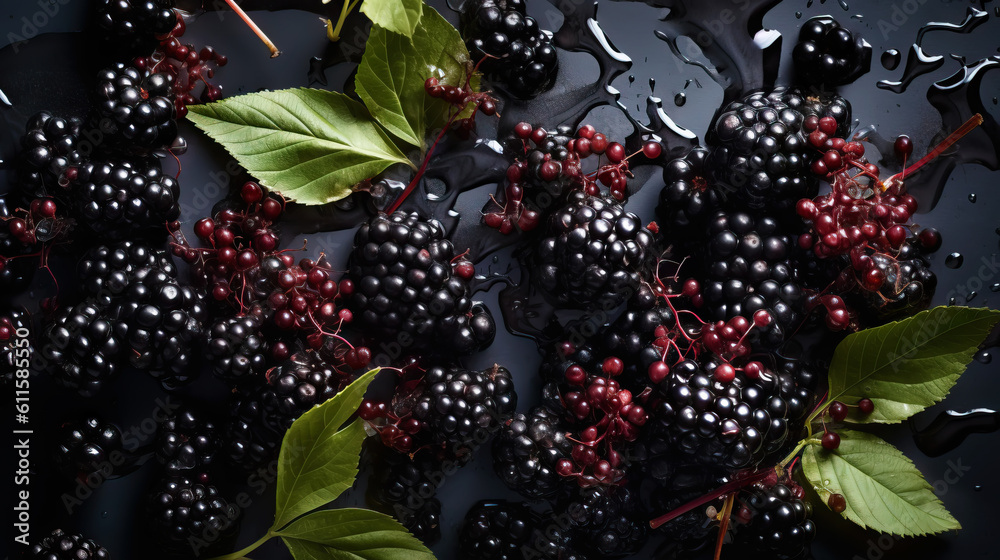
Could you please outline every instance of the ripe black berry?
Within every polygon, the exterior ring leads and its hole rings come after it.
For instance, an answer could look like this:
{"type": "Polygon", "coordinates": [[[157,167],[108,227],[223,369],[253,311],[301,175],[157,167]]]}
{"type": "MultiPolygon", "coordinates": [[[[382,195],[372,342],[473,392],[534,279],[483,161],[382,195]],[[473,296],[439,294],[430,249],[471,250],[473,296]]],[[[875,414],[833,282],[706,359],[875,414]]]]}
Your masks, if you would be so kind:
{"type": "Polygon", "coordinates": [[[263,313],[251,313],[241,316],[219,318],[207,331],[207,353],[213,365],[213,373],[222,379],[232,382],[239,382],[263,375],[268,367],[266,339],[262,331],[263,313]]]}
{"type": "Polygon", "coordinates": [[[85,397],[94,396],[116,373],[116,366],[123,348],[113,331],[114,320],[109,317],[103,308],[91,303],[85,302],[73,307],[68,307],[59,312],[42,337],[40,342],[45,368],[62,384],[75,390],[85,397]]]}
{"type": "Polygon", "coordinates": [[[111,556],[107,549],[80,534],[66,534],[62,529],[56,529],[50,534],[26,550],[24,556],[24,560],[110,560],[111,556]]]}
{"type": "Polygon", "coordinates": [[[847,84],[870,70],[872,47],[860,35],[856,35],[829,16],[816,16],[803,23],[799,36],[799,41],[795,46],[792,54],[797,78],[805,84],[833,86],[847,84]]]}
{"type": "Polygon", "coordinates": [[[191,538],[210,543],[207,547],[198,551],[195,556],[211,556],[210,552],[227,547],[226,539],[238,533],[239,518],[236,508],[220,495],[216,487],[197,483],[186,477],[170,477],[158,483],[150,497],[148,509],[149,521],[155,538],[167,548],[185,552],[190,556],[193,550],[190,544],[191,538]]]}
{"type": "Polygon", "coordinates": [[[572,548],[569,535],[548,515],[539,514],[523,503],[511,503],[503,501],[482,501],[473,506],[467,514],[459,535],[459,543],[463,558],[474,560],[515,560],[529,558],[544,560],[581,560],[585,557],[572,548]]]}
{"type": "Polygon", "coordinates": [[[437,490],[443,479],[442,463],[430,452],[418,452],[412,457],[388,449],[376,464],[374,476],[369,485],[368,498],[377,506],[391,514],[415,536],[429,546],[441,539],[441,503],[436,497],[437,490]]]}
{"type": "Polygon", "coordinates": [[[769,489],[752,489],[750,497],[745,502],[750,514],[749,522],[744,525],[737,525],[736,542],[747,547],[753,552],[769,558],[782,559],[804,558],[808,556],[808,546],[815,536],[816,529],[813,521],[809,518],[812,512],[811,504],[796,498],[788,487],[781,483],[769,489]]]}
{"type": "MultiPolygon", "coordinates": [[[[113,424],[105,422],[99,417],[90,415],[72,420],[62,425],[57,434],[58,446],[55,451],[55,461],[60,468],[73,476],[81,475],[86,476],[122,464],[126,456],[121,431],[113,424]]],[[[112,472],[104,472],[104,476],[110,476],[112,472]]]]}
{"type": "Polygon", "coordinates": [[[350,260],[348,277],[353,284],[353,292],[347,299],[355,323],[369,336],[381,341],[407,341],[407,351],[465,355],[481,350],[493,342],[496,326],[487,308],[472,301],[468,281],[454,274],[452,264],[457,254],[439,222],[422,220],[415,214],[397,212],[390,216],[380,213],[358,230],[350,260]]]}
{"type": "Polygon", "coordinates": [[[530,499],[536,499],[554,496],[561,487],[570,484],[556,471],[560,461],[569,457],[572,450],[572,442],[566,438],[567,429],[559,415],[545,407],[536,407],[527,414],[519,413],[503,427],[494,440],[493,447],[493,465],[498,477],[510,488],[530,499]]]}
{"type": "Polygon", "coordinates": [[[180,184],[172,177],[164,174],[156,162],[151,160],[133,163],[123,162],[92,162],[81,167],[76,178],[72,183],[72,195],[80,224],[103,238],[116,239],[130,238],[135,236],[162,237],[167,233],[167,224],[177,219],[180,214],[179,200],[180,194],[180,184]]]}
{"type": "Polygon", "coordinates": [[[173,78],[165,73],[148,74],[137,68],[121,63],[99,72],[96,93],[96,105],[90,120],[95,129],[100,130],[114,146],[128,152],[142,153],[171,146],[177,136],[176,112],[172,97],[173,78]]]}
{"type": "Polygon", "coordinates": [[[164,251],[156,249],[148,245],[128,240],[109,245],[102,245],[89,249],[81,260],[77,269],[81,287],[85,295],[94,298],[103,305],[109,305],[111,300],[122,295],[127,289],[134,273],[144,267],[158,267],[171,276],[176,276],[177,272],[170,258],[164,251]]]}
{"type": "Polygon", "coordinates": [[[682,243],[688,239],[681,233],[691,231],[697,231],[723,202],[717,189],[708,181],[713,180],[707,165],[710,155],[710,150],[699,146],[689,151],[684,157],[675,159],[665,165],[663,171],[664,186],[659,195],[659,203],[656,209],[657,216],[660,227],[673,234],[672,238],[682,243]]]}
{"type": "Polygon", "coordinates": [[[182,408],[160,424],[156,444],[156,455],[168,476],[186,476],[197,479],[212,467],[221,444],[216,426],[205,414],[186,408],[182,408]]]}
{"type": "Polygon", "coordinates": [[[22,193],[29,197],[59,194],[61,181],[66,181],[64,175],[69,168],[79,166],[85,163],[85,158],[80,151],[80,129],[83,122],[77,118],[63,119],[43,110],[32,117],[28,121],[25,134],[21,139],[21,151],[18,158],[18,187],[22,193]]]}
{"type": "Polygon", "coordinates": [[[526,7],[523,0],[474,0],[463,4],[460,27],[470,53],[479,64],[479,68],[492,79],[520,98],[530,98],[551,87],[557,74],[558,58],[549,33],[540,29],[534,18],[526,15],[526,7]]]}

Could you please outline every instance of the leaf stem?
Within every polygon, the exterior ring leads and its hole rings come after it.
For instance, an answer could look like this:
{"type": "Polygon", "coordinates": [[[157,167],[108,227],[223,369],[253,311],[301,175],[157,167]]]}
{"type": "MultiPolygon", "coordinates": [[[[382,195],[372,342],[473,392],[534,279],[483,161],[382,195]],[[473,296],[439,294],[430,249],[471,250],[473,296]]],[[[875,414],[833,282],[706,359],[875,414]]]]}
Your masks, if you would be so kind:
{"type": "Polygon", "coordinates": [[[820,443],[810,437],[799,441],[797,445],[778,465],[783,469],[791,462],[806,445],[815,445],[820,443]]]}
{"type": "Polygon", "coordinates": [[[456,111],[449,119],[437,136],[427,152],[421,165],[411,181],[389,209],[385,213],[389,215],[393,214],[411,193],[415,188],[424,173],[429,162],[437,145],[447,132],[454,120],[462,111],[456,111]]]}
{"type": "Polygon", "coordinates": [[[354,0],[350,2],[347,0],[343,0],[342,9],[336,24],[331,30],[330,26],[330,22],[328,19],[328,39],[332,42],[336,42],[340,40],[340,34],[347,17],[350,12],[359,4],[361,0],[354,0]]]}
{"type": "Polygon", "coordinates": [[[224,0],[234,11],[251,29],[269,49],[271,54],[271,58],[274,58],[280,55],[281,53],[274,44],[246,13],[234,0],[224,0]]]}
{"type": "Polygon", "coordinates": [[[237,560],[243,558],[248,554],[252,552],[269,540],[275,535],[274,529],[269,529],[267,533],[262,538],[243,549],[226,555],[213,558],[209,560],[237,560]]]}

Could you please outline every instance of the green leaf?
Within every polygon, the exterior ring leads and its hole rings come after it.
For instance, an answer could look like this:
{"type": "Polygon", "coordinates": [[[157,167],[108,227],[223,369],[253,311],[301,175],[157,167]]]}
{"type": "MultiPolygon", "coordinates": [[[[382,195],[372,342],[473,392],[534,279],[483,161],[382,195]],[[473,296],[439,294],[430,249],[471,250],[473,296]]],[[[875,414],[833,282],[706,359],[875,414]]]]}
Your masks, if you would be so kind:
{"type": "Polygon", "coordinates": [[[862,527],[904,536],[916,536],[960,529],[960,524],[946,509],[913,463],[895,447],[874,435],[850,430],[838,430],[842,442],[837,450],[831,452],[817,445],[807,445],[802,457],[803,472],[825,504],[832,492],[841,494],[846,498],[847,508],[842,514],[862,527]]]}
{"type": "Polygon", "coordinates": [[[933,308],[906,319],[856,333],[845,338],[836,349],[829,372],[830,401],[840,401],[851,406],[863,398],[870,398],[875,406],[873,413],[867,416],[852,408],[848,420],[854,422],[897,423],[944,399],[971,361],[980,344],[1000,318],[1000,312],[988,309],[950,306],[933,308]]]}
{"type": "Polygon", "coordinates": [[[413,35],[418,23],[421,19],[423,6],[423,0],[364,0],[361,5],[360,11],[364,13],[374,24],[388,30],[408,37],[413,35]]]}
{"type": "Polygon", "coordinates": [[[344,429],[340,427],[358,410],[368,386],[379,370],[375,369],[364,374],[331,399],[306,412],[296,420],[285,434],[279,454],[274,529],[280,529],[299,516],[329,503],[353,485],[357,473],[361,447],[365,437],[363,421],[357,419],[344,429]]]}
{"type": "Polygon", "coordinates": [[[434,555],[424,545],[395,520],[389,516],[373,511],[361,509],[343,508],[315,512],[299,519],[277,534],[282,538],[296,560],[434,560],[434,555]]]}
{"type": "MultiPolygon", "coordinates": [[[[377,25],[373,26],[355,80],[355,88],[359,96],[375,117],[386,129],[411,145],[423,148],[427,130],[442,127],[447,121],[450,104],[427,95],[424,85],[427,78],[436,76],[442,84],[464,85],[471,58],[458,31],[434,9],[428,6],[424,8],[424,12],[413,36],[409,39],[377,25]]],[[[478,76],[473,76],[469,86],[478,91],[479,83],[478,76]]]]}
{"type": "Polygon", "coordinates": [[[204,105],[190,105],[188,117],[199,128],[225,147],[247,171],[266,186],[288,198],[307,205],[325,204],[346,197],[354,185],[377,174],[394,163],[412,164],[373,120],[364,106],[341,93],[301,88],[243,95],[204,105]]]}

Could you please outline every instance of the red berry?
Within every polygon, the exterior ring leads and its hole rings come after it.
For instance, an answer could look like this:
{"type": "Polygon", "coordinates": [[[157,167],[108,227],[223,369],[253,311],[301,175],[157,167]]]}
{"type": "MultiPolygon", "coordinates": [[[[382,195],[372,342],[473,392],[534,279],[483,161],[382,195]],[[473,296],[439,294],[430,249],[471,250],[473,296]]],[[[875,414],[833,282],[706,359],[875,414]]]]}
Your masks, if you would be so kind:
{"type": "Polygon", "coordinates": [[[840,153],[834,150],[829,150],[823,155],[823,161],[829,171],[838,171],[842,166],[842,158],[840,153]]]}
{"type": "Polygon", "coordinates": [[[923,248],[929,252],[933,252],[939,249],[942,243],[942,238],[940,233],[934,228],[924,228],[919,232],[917,236],[923,248]]]}
{"type": "Polygon", "coordinates": [[[714,376],[715,380],[721,383],[731,383],[735,378],[735,369],[730,363],[723,363],[716,367],[714,371],[714,376]]]}
{"type": "Polygon", "coordinates": [[[577,137],[588,139],[592,139],[596,132],[595,128],[591,125],[587,124],[580,127],[577,132],[577,137]]]}
{"type": "Polygon", "coordinates": [[[835,450],[839,447],[841,439],[839,435],[833,432],[826,432],[821,439],[821,443],[824,448],[828,450],[835,450]]]}
{"type": "Polygon", "coordinates": [[[831,136],[836,133],[837,128],[837,124],[836,120],[832,117],[824,117],[819,120],[818,125],[818,129],[827,135],[831,136]]]}
{"type": "Polygon", "coordinates": [[[824,160],[822,159],[817,159],[812,163],[810,168],[813,174],[818,175],[816,176],[824,177],[829,174],[829,170],[824,160]]]}
{"type": "Polygon", "coordinates": [[[439,85],[439,80],[435,77],[430,77],[425,80],[425,89],[429,91],[430,89],[435,87],[439,85]]]}
{"type": "Polygon", "coordinates": [[[251,204],[259,202],[263,196],[263,189],[256,183],[251,181],[244,184],[241,189],[241,197],[246,203],[251,204]]]}
{"type": "Polygon", "coordinates": [[[893,249],[899,249],[906,240],[907,230],[902,226],[897,224],[892,226],[885,232],[886,238],[889,241],[890,245],[893,249]]]}
{"type": "Polygon", "coordinates": [[[867,398],[862,398],[858,403],[858,407],[861,412],[865,414],[871,414],[874,410],[874,405],[873,401],[867,398]]]}
{"type": "Polygon", "coordinates": [[[615,142],[608,145],[605,151],[608,158],[612,163],[619,163],[625,159],[625,150],[623,145],[617,142],[615,142]]]}
{"type": "Polygon", "coordinates": [[[862,157],[865,153],[865,148],[863,144],[859,142],[847,142],[844,146],[843,150],[844,154],[852,158],[856,159],[862,157]]]}
{"type": "Polygon", "coordinates": [[[755,311],[753,317],[754,324],[758,327],[763,327],[768,326],[772,322],[773,318],[769,312],[763,309],[758,309],[760,310],[755,311]]]}
{"type": "Polygon", "coordinates": [[[894,143],[894,150],[897,157],[901,160],[909,157],[913,151],[913,144],[910,138],[904,134],[897,137],[894,143]]]}
{"type": "Polygon", "coordinates": [[[345,361],[350,368],[354,369],[361,369],[367,366],[370,362],[372,357],[370,349],[364,346],[361,346],[350,349],[345,356],[345,361]]]}
{"type": "Polygon", "coordinates": [[[670,368],[664,361],[658,361],[651,364],[648,369],[648,375],[651,381],[655,384],[657,384],[664,380],[670,374],[670,368]]]}
{"type": "Polygon", "coordinates": [[[819,121],[819,117],[815,115],[809,115],[803,122],[803,127],[807,132],[811,132],[817,129],[819,121]]]}
{"type": "Polygon", "coordinates": [[[556,162],[550,160],[543,163],[540,167],[539,174],[544,181],[552,181],[557,178],[561,170],[560,165],[556,162]]]}
{"type": "Polygon", "coordinates": [[[524,122],[520,122],[515,126],[514,131],[519,138],[523,140],[527,140],[532,134],[533,127],[528,123],[524,122]]]}
{"type": "Polygon", "coordinates": [[[662,147],[660,143],[656,142],[648,142],[643,145],[642,151],[645,157],[649,159],[655,159],[659,157],[662,153],[662,147]]]}
{"type": "Polygon", "coordinates": [[[456,263],[454,270],[456,275],[466,280],[471,279],[474,275],[475,270],[473,265],[469,260],[462,259],[456,263]]]}
{"type": "Polygon", "coordinates": [[[504,217],[503,214],[496,212],[492,212],[484,214],[484,221],[486,225],[492,228],[499,228],[504,217]]]}
{"type": "Polygon", "coordinates": [[[839,401],[833,401],[829,407],[829,411],[832,418],[835,422],[841,422],[846,419],[848,412],[848,407],[843,403],[839,401]]]}
{"type": "Polygon", "coordinates": [[[25,235],[27,231],[27,227],[26,223],[23,219],[19,218],[14,218],[9,220],[7,224],[9,232],[16,237],[20,238],[21,236],[25,235]]]}
{"type": "Polygon", "coordinates": [[[822,147],[828,136],[827,134],[818,129],[810,133],[808,137],[808,141],[813,147],[818,148],[822,147]]]}
{"type": "Polygon", "coordinates": [[[607,139],[604,134],[600,133],[595,133],[591,139],[591,150],[596,154],[602,154],[607,149],[609,144],[607,139]]]}
{"type": "Polygon", "coordinates": [[[761,373],[765,370],[762,363],[757,361],[753,361],[746,364],[743,368],[744,373],[748,378],[755,379],[759,378],[761,373]]]}
{"type": "Polygon", "coordinates": [[[53,200],[49,199],[43,199],[39,205],[38,210],[38,215],[45,218],[49,218],[53,217],[56,213],[56,204],[53,200]]]}
{"type": "Polygon", "coordinates": [[[547,137],[547,131],[540,127],[533,130],[530,135],[532,142],[539,146],[547,137]]]}
{"type": "Polygon", "coordinates": [[[496,114],[496,106],[494,102],[490,99],[484,99],[479,105],[479,109],[481,113],[488,116],[492,116],[496,114]]]}
{"type": "Polygon", "coordinates": [[[283,210],[283,206],[279,201],[272,198],[268,198],[262,202],[262,212],[266,219],[273,220],[279,217],[283,210]]]}
{"type": "Polygon", "coordinates": [[[195,234],[200,238],[204,240],[210,239],[215,229],[215,222],[210,218],[204,218],[195,223],[194,230],[195,234]]]}
{"type": "Polygon", "coordinates": [[[607,357],[602,364],[602,369],[604,373],[613,377],[620,375],[625,367],[622,360],[616,357],[607,357]]]}
{"type": "Polygon", "coordinates": [[[235,240],[235,236],[231,229],[219,227],[214,233],[215,244],[220,247],[225,247],[232,246],[235,240]]]}
{"type": "Polygon", "coordinates": [[[837,513],[841,513],[846,510],[847,504],[845,497],[843,495],[836,493],[830,495],[828,499],[828,504],[831,510],[837,513]]]}

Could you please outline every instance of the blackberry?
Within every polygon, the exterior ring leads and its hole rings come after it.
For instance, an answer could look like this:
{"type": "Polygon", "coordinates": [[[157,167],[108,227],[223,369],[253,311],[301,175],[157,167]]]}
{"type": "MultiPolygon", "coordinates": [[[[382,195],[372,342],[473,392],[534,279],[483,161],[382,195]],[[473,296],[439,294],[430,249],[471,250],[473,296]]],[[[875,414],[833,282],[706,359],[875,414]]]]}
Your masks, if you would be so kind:
{"type": "Polygon", "coordinates": [[[529,558],[548,560],[583,560],[584,556],[572,549],[569,536],[551,516],[538,514],[524,503],[511,503],[503,501],[482,501],[473,506],[466,516],[459,535],[459,541],[462,557],[472,560],[524,560],[529,558]]]}
{"type": "Polygon", "coordinates": [[[740,202],[753,209],[790,210],[799,199],[814,196],[818,190],[818,180],[810,174],[811,150],[802,129],[804,115],[791,107],[781,99],[786,90],[780,88],[770,92],[755,92],[724,107],[709,132],[708,139],[714,147],[708,165],[714,171],[714,178],[719,188],[735,193],[740,202]]]}
{"type": "Polygon", "coordinates": [[[131,55],[148,55],[156,47],[159,37],[170,33],[177,24],[178,19],[173,0],[97,0],[94,5],[95,23],[105,39],[117,47],[124,47],[131,55]]]}
{"type": "Polygon", "coordinates": [[[154,488],[149,500],[148,517],[155,538],[171,551],[191,557],[211,556],[210,551],[224,549],[227,540],[238,532],[239,519],[237,509],[223,498],[214,486],[195,483],[187,477],[172,477],[160,481],[154,488]],[[196,549],[191,546],[192,539],[209,543],[207,547],[196,549]]]}
{"type": "Polygon", "coordinates": [[[137,269],[122,297],[114,299],[108,311],[108,317],[113,321],[115,335],[125,348],[123,352],[132,366],[146,371],[168,389],[174,389],[193,380],[198,371],[192,364],[194,343],[200,339],[205,312],[203,296],[192,288],[182,285],[165,269],[154,266],[137,269]]]}
{"type": "Polygon", "coordinates": [[[196,479],[207,473],[213,464],[221,445],[218,431],[214,423],[204,415],[187,408],[182,408],[160,424],[156,444],[156,455],[159,462],[164,465],[167,476],[189,476],[196,479]]]}
{"type": "MultiPolygon", "coordinates": [[[[59,443],[55,449],[54,460],[61,470],[73,475],[90,475],[122,464],[127,457],[121,432],[114,424],[105,422],[99,416],[89,415],[66,422],[59,428],[56,439],[59,443]]],[[[103,473],[110,476],[110,471],[103,473]]]]}
{"type": "Polygon", "coordinates": [[[31,117],[28,121],[25,134],[21,139],[21,151],[18,157],[17,184],[21,193],[29,197],[57,195],[61,190],[60,181],[65,182],[64,174],[69,168],[83,165],[87,159],[80,152],[80,132],[83,120],[76,118],[63,119],[43,110],[31,117]]]}
{"type": "Polygon", "coordinates": [[[164,174],[156,162],[143,162],[138,163],[120,162],[92,162],[81,167],[73,184],[73,193],[81,224],[99,236],[112,239],[132,238],[136,236],[161,237],[166,235],[168,223],[177,219],[180,214],[179,200],[180,192],[179,184],[174,178],[164,174]]]}
{"type": "Polygon", "coordinates": [[[810,518],[812,511],[811,503],[795,498],[790,488],[782,484],[778,484],[769,489],[752,489],[750,497],[745,501],[751,515],[750,522],[737,528],[735,542],[748,548],[752,553],[752,557],[779,559],[801,559],[809,557],[808,546],[814,537],[816,531],[814,522],[810,518]]]}
{"type": "Polygon", "coordinates": [[[66,534],[62,529],[56,529],[50,534],[26,550],[24,556],[24,560],[110,560],[111,556],[107,549],[80,534],[66,534]]]}
{"type": "Polygon", "coordinates": [[[572,173],[566,173],[569,167],[579,168],[579,157],[569,151],[568,146],[570,141],[574,139],[574,131],[569,125],[559,125],[555,131],[548,132],[542,142],[528,149],[529,143],[516,135],[512,135],[505,144],[505,152],[525,162],[521,182],[538,190],[543,190],[555,199],[559,199],[567,193],[574,183],[572,173]],[[542,171],[542,165],[547,162],[553,162],[560,165],[554,179],[546,179],[542,171]]]}
{"type": "Polygon", "coordinates": [[[516,96],[525,99],[529,99],[550,88],[554,82],[558,68],[558,58],[549,33],[540,29],[535,19],[526,15],[525,0],[472,0],[462,5],[460,28],[470,53],[482,72],[516,96]]]}
{"type": "Polygon", "coordinates": [[[578,309],[620,303],[624,295],[637,290],[642,278],[651,271],[651,261],[655,258],[652,233],[643,226],[637,215],[626,212],[620,204],[609,198],[589,196],[575,190],[569,195],[568,204],[551,217],[546,237],[540,241],[533,258],[537,284],[558,307],[578,309]]]}
{"type": "Polygon", "coordinates": [[[778,223],[769,217],[754,218],[742,212],[730,214],[718,212],[710,222],[707,255],[708,278],[703,285],[703,298],[712,319],[725,321],[737,316],[751,319],[758,310],[765,310],[772,319],[770,323],[753,329],[759,332],[754,339],[768,348],[775,348],[793,334],[801,321],[804,296],[795,276],[795,270],[790,261],[792,242],[787,236],[781,235],[778,223]]]}
{"type": "Polygon", "coordinates": [[[369,499],[384,510],[391,514],[412,534],[429,546],[441,539],[441,503],[435,496],[444,476],[442,463],[436,460],[432,454],[427,452],[417,452],[411,459],[409,455],[388,450],[376,465],[373,479],[369,486],[369,499]]]}
{"type": "Polygon", "coordinates": [[[353,285],[353,293],[346,299],[354,321],[367,336],[378,340],[411,341],[412,351],[451,355],[466,355],[482,350],[492,343],[497,328],[487,307],[473,303],[468,282],[453,271],[452,261],[458,256],[439,221],[422,221],[416,213],[397,212],[390,216],[380,213],[358,229],[350,259],[348,277],[353,285]]]}
{"type": "MultiPolygon", "coordinates": [[[[847,99],[835,93],[829,92],[805,91],[799,88],[777,88],[774,92],[780,96],[780,100],[790,108],[801,113],[807,121],[813,117],[818,120],[827,117],[833,118],[837,124],[835,136],[848,139],[850,130],[853,125],[851,104],[847,99]]],[[[816,155],[822,155],[821,151],[816,155]]]]}
{"type": "Polygon", "coordinates": [[[27,255],[32,252],[32,247],[28,246],[12,234],[9,228],[11,218],[15,217],[15,208],[10,207],[16,204],[12,199],[9,203],[7,196],[0,196],[0,288],[13,294],[18,293],[29,286],[37,268],[27,255]]]}
{"type": "Polygon", "coordinates": [[[350,377],[328,365],[318,352],[310,350],[296,354],[280,366],[270,371],[265,380],[260,380],[258,385],[241,388],[236,393],[232,404],[230,422],[226,435],[227,455],[232,464],[247,469],[260,465],[276,456],[283,436],[294,420],[314,406],[331,398],[350,382],[350,377]]]}
{"type": "Polygon", "coordinates": [[[138,68],[122,63],[117,63],[112,67],[102,70],[98,76],[98,85],[95,91],[96,99],[95,108],[90,117],[91,123],[105,135],[113,146],[128,152],[142,153],[171,146],[177,136],[176,109],[172,99],[173,77],[165,72],[148,74],[138,68]]]}
{"type": "Polygon", "coordinates": [[[724,471],[733,471],[755,465],[768,454],[781,448],[788,436],[788,404],[781,396],[777,379],[771,374],[762,374],[756,379],[748,378],[740,371],[732,382],[725,383],[715,380],[711,373],[694,361],[686,360],[672,367],[670,374],[658,387],[659,402],[652,410],[647,430],[647,444],[651,448],[668,449],[678,464],[698,464],[724,471]]]}
{"type": "Polygon", "coordinates": [[[570,532],[577,536],[575,543],[579,548],[589,551],[592,557],[595,553],[601,558],[613,558],[629,556],[638,552],[644,545],[647,539],[647,521],[639,517],[637,498],[625,487],[594,487],[580,489],[566,504],[560,506],[558,510],[567,512],[571,522],[570,532]]]}
{"type": "Polygon", "coordinates": [[[171,260],[165,252],[141,243],[130,241],[124,241],[113,244],[96,246],[88,250],[78,265],[78,276],[84,296],[94,298],[102,305],[109,305],[112,299],[119,297],[127,290],[133,274],[138,270],[145,267],[157,267],[172,276],[176,276],[177,272],[171,260]]]}
{"type": "Polygon", "coordinates": [[[208,331],[207,354],[212,363],[213,373],[221,379],[231,382],[238,382],[262,376],[268,367],[268,361],[266,355],[266,341],[261,329],[264,320],[263,314],[252,313],[234,317],[224,317],[217,320],[208,331]]]}
{"type": "Polygon", "coordinates": [[[797,79],[806,84],[820,86],[835,86],[850,83],[870,70],[872,51],[872,47],[860,36],[841,26],[836,20],[829,16],[816,16],[808,20],[802,25],[797,43],[792,52],[795,71],[797,79]]]}
{"type": "Polygon", "coordinates": [[[861,312],[861,321],[867,325],[874,326],[911,315],[927,307],[936,290],[937,278],[927,261],[912,240],[903,244],[897,256],[874,252],[870,257],[873,265],[884,274],[885,280],[877,291],[869,291],[859,286],[855,291],[859,294],[854,299],[860,300],[856,306],[861,312]]]}
{"type": "Polygon", "coordinates": [[[114,333],[114,320],[108,317],[103,308],[90,302],[85,302],[60,311],[45,332],[40,342],[43,367],[53,375],[59,382],[86,397],[94,396],[115,374],[122,347],[114,333]]]}
{"type": "Polygon", "coordinates": [[[498,477],[509,487],[529,499],[540,499],[554,496],[560,489],[568,484],[557,471],[559,461],[570,456],[574,444],[566,438],[567,430],[560,415],[545,406],[533,408],[528,414],[518,413],[500,430],[493,442],[493,467],[498,477]]]}
{"type": "Polygon", "coordinates": [[[436,367],[429,369],[424,373],[423,382],[416,390],[420,395],[413,401],[409,396],[394,400],[395,414],[400,417],[410,416],[420,422],[422,431],[426,431],[428,440],[426,444],[446,449],[450,456],[458,457],[470,453],[473,446],[494,431],[496,427],[510,419],[516,408],[517,398],[510,372],[505,368],[494,364],[492,368],[477,372],[455,367],[448,368],[436,367]]]}
{"type": "Polygon", "coordinates": [[[668,241],[683,244],[688,238],[684,233],[697,231],[723,202],[721,194],[715,186],[710,183],[712,176],[708,163],[711,153],[709,149],[700,146],[692,149],[683,157],[674,159],[664,166],[663,173],[664,186],[659,193],[659,203],[656,209],[658,224],[670,236],[668,241]]]}

